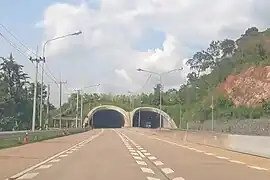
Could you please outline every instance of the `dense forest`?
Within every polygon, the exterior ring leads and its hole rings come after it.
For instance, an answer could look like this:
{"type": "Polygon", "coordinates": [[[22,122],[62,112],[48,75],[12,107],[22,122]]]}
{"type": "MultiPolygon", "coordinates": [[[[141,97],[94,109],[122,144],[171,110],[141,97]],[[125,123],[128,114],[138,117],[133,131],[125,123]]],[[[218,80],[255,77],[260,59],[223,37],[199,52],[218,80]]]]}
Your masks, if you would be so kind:
{"type": "MultiPolygon", "coordinates": [[[[17,63],[14,58],[12,54],[7,57],[0,57],[1,62],[0,65],[0,131],[31,129],[32,120],[34,89],[34,83],[30,82],[27,74],[23,70],[23,66],[17,63]]],[[[40,102],[40,89],[41,85],[39,83],[38,85],[37,102],[40,102]]],[[[46,90],[46,86],[44,86],[43,102],[47,102],[45,100],[47,94],[46,90]]],[[[36,120],[36,124],[38,127],[38,113],[37,114],[36,120]]],[[[54,109],[54,106],[50,105],[50,110],[54,109]]],[[[37,113],[39,107],[37,104],[37,113]]],[[[44,104],[45,109],[47,104],[44,104]]]]}
{"type": "MultiPolygon", "coordinates": [[[[162,100],[163,110],[173,117],[178,125],[180,117],[184,121],[203,121],[211,119],[212,105],[212,97],[214,98],[213,105],[214,119],[227,121],[231,119],[254,119],[270,116],[270,104],[267,99],[260,107],[235,106],[230,98],[226,94],[218,93],[215,88],[225,80],[228,75],[237,74],[252,66],[265,66],[270,64],[269,54],[270,48],[267,43],[270,38],[270,29],[260,33],[256,27],[250,27],[243,33],[239,39],[235,40],[230,39],[218,40],[212,41],[206,49],[196,53],[186,62],[191,71],[187,76],[187,82],[179,87],[179,89],[170,89],[166,92],[162,92],[163,97],[162,100]]],[[[159,107],[159,93],[163,85],[157,84],[152,93],[135,95],[131,98],[125,95],[93,94],[83,96],[85,104],[84,109],[84,115],[88,112],[90,108],[94,107],[101,104],[113,104],[121,107],[126,110],[130,110],[134,107],[143,106],[148,106],[159,107]]],[[[76,97],[74,94],[64,106],[67,109],[65,113],[67,115],[75,113],[76,97]]]]}

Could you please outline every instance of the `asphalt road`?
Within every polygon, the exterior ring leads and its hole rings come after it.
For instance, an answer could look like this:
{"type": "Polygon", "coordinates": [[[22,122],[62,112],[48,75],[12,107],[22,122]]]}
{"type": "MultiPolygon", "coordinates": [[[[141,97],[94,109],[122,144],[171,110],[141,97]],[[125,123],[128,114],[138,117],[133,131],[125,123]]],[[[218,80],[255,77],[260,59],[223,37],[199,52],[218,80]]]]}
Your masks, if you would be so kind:
{"type": "MultiPolygon", "coordinates": [[[[46,180],[50,179],[67,180],[89,180],[87,179],[102,180],[114,179],[121,180],[160,180],[221,180],[235,180],[239,179],[252,180],[256,179],[263,180],[270,180],[270,160],[266,159],[261,159],[265,166],[261,167],[257,165],[251,164],[252,155],[246,163],[244,158],[240,159],[234,153],[218,150],[196,145],[185,145],[181,142],[176,142],[167,138],[159,137],[137,131],[130,129],[107,129],[103,130],[96,130],[81,134],[68,137],[65,137],[66,146],[60,148],[46,157],[40,158],[40,160],[34,163],[34,161],[25,166],[26,171],[17,170],[11,173],[10,169],[8,177],[17,174],[17,179],[23,179],[46,180]],[[71,141],[72,138],[80,141],[71,141]]],[[[0,180],[3,170],[1,160],[1,150],[0,153],[0,180]]],[[[49,144],[48,149],[53,145],[49,144]]],[[[23,146],[18,148],[24,148],[23,146]]]]}

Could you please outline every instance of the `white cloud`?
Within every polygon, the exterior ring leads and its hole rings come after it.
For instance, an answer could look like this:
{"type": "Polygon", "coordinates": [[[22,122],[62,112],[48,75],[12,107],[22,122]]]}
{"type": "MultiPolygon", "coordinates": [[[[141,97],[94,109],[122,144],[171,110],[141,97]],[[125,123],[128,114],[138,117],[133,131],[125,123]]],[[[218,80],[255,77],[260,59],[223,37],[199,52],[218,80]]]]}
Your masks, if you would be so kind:
{"type": "MultiPolygon", "coordinates": [[[[269,24],[269,20],[263,20],[264,13],[255,13],[262,10],[267,11],[266,5],[269,7],[269,3],[264,6],[260,5],[267,2],[266,0],[203,0],[138,0],[134,1],[126,0],[100,0],[100,5],[99,9],[93,9],[86,3],[77,4],[59,3],[49,6],[44,13],[44,18],[42,22],[37,25],[44,27],[44,34],[46,39],[70,33],[79,29],[83,31],[83,36],[72,37],[49,44],[47,48],[47,57],[49,60],[49,65],[54,72],[61,71],[62,77],[68,80],[70,86],[83,86],[88,84],[103,83],[117,84],[118,89],[138,89],[142,84],[148,75],[144,73],[140,73],[136,72],[136,68],[146,68],[150,70],[161,72],[170,70],[184,65],[183,61],[195,51],[194,47],[205,47],[211,40],[228,37],[237,38],[247,27],[255,25],[259,27],[264,27],[269,24]],[[141,52],[132,48],[132,43],[136,41],[142,34],[144,30],[151,28],[164,32],[166,36],[162,49],[153,49],[146,52],[141,52]]],[[[164,82],[165,86],[175,86],[185,81],[185,76],[187,71],[185,66],[185,71],[180,74],[174,73],[164,78],[164,82]]],[[[111,91],[116,91],[117,88],[112,88],[111,91]]],[[[156,80],[152,80],[151,83],[156,83],[156,80]]],[[[106,87],[106,91],[111,90],[106,87]]]]}

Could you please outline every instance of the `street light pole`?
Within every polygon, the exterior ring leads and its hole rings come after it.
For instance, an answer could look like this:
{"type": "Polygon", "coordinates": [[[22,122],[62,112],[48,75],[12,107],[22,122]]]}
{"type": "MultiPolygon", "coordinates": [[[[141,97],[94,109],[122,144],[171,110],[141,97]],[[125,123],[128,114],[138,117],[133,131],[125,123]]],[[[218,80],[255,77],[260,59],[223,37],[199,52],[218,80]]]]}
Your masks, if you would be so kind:
{"type": "Polygon", "coordinates": [[[42,73],[41,71],[41,90],[40,94],[41,98],[40,107],[40,124],[42,124],[43,106],[43,91],[44,77],[45,61],[46,57],[45,59],[45,52],[47,44],[53,41],[65,38],[71,36],[76,36],[82,34],[82,31],[77,31],[77,32],[61,36],[50,39],[45,42],[43,46],[43,50],[42,55],[43,61],[41,69],[42,73]]]}
{"type": "MultiPolygon", "coordinates": [[[[137,71],[142,72],[144,72],[159,76],[160,89],[159,102],[159,108],[161,112],[162,110],[162,75],[168,74],[172,72],[181,70],[184,68],[179,68],[168,71],[167,72],[159,73],[147,70],[145,70],[140,68],[138,69],[137,70],[137,71]]],[[[163,125],[162,120],[162,116],[160,112],[160,117],[159,121],[160,121],[159,128],[161,131],[161,129],[163,125]]]]}

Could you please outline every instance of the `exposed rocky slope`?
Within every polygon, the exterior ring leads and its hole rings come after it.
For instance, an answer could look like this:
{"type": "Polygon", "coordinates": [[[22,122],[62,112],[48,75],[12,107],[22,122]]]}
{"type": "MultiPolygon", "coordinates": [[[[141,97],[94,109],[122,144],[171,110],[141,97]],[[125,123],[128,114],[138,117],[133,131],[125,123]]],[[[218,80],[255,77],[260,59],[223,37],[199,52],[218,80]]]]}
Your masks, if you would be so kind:
{"type": "Polygon", "coordinates": [[[245,71],[240,73],[241,74],[233,75],[229,75],[224,82],[220,84],[217,88],[218,92],[225,92],[233,102],[235,106],[243,105],[245,106],[249,106],[253,107],[262,105],[263,101],[265,100],[269,100],[270,98],[270,66],[267,66],[263,67],[251,67],[245,71]]]}

